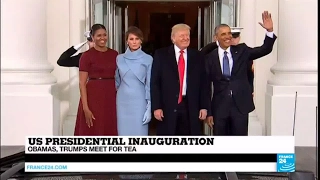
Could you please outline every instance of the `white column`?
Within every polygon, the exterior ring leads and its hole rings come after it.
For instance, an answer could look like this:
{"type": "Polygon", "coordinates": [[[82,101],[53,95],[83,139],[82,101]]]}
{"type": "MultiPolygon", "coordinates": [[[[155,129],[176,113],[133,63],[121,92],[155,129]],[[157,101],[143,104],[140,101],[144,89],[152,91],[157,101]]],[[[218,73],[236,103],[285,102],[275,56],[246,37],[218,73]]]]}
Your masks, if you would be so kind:
{"type": "Polygon", "coordinates": [[[292,135],[294,115],[296,120],[295,127],[296,145],[305,146],[316,146],[316,117],[317,95],[317,59],[317,38],[315,38],[317,33],[317,0],[308,0],[304,1],[298,0],[279,0],[279,14],[278,47],[278,62],[271,69],[274,75],[268,82],[266,98],[266,122],[268,135],[292,135]],[[297,91],[296,112],[295,109],[295,95],[297,91]]]}
{"type": "Polygon", "coordinates": [[[1,7],[1,64],[1,84],[47,84],[56,83],[56,78],[49,73],[54,69],[52,65],[48,63],[47,58],[46,25],[46,0],[43,1],[39,0],[33,0],[32,2],[21,0],[3,0],[1,7]]]}
{"type": "MultiPolygon", "coordinates": [[[[255,37],[256,31],[255,32],[256,26],[256,18],[255,20],[256,14],[255,10],[256,8],[256,0],[249,0],[251,1],[245,0],[239,0],[240,2],[240,27],[244,28],[241,32],[241,42],[245,42],[248,46],[253,47],[255,46],[255,41],[256,41],[255,37]]],[[[255,110],[249,114],[249,135],[259,136],[263,135],[262,131],[263,132],[261,123],[258,118],[256,113],[255,110]]]]}
{"type": "Polygon", "coordinates": [[[240,27],[245,28],[241,30],[241,42],[243,42],[250,46],[254,47],[255,45],[255,36],[256,30],[255,32],[256,26],[256,10],[255,12],[256,6],[256,0],[249,0],[251,1],[245,0],[237,0],[240,1],[240,27]]]}
{"type": "Polygon", "coordinates": [[[59,129],[59,103],[54,92],[56,92],[55,86],[56,78],[51,73],[53,66],[47,62],[47,43],[46,39],[47,27],[46,18],[47,0],[34,0],[30,1],[20,0],[3,0],[1,3],[1,84],[1,145],[23,145],[25,142],[25,136],[34,135],[58,135],[59,129]]]}
{"type": "MultiPolygon", "coordinates": [[[[89,16],[87,19],[86,8],[86,0],[69,0],[70,6],[70,40],[69,38],[70,45],[76,45],[86,40],[83,35],[85,31],[91,30],[87,25],[89,21],[89,16]]],[[[79,90],[79,85],[78,76],[79,68],[70,68],[69,75],[71,80],[69,86],[70,84],[69,95],[69,110],[68,115],[63,125],[63,135],[74,135],[74,129],[75,123],[78,107],[80,97],[79,90]]],[[[78,51],[84,51],[89,46],[85,45],[83,49],[78,51]]]]}

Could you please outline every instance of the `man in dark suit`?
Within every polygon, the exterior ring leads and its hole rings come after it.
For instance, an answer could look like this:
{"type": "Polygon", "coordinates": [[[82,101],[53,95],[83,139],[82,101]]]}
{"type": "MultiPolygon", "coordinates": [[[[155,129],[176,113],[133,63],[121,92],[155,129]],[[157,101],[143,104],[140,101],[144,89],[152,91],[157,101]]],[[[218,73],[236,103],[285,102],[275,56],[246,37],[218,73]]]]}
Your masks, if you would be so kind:
{"type": "MultiPolygon", "coordinates": [[[[212,42],[208,44],[199,50],[204,56],[208,54],[214,50],[219,47],[219,44],[215,36],[214,38],[214,42],[212,42]]],[[[244,28],[235,27],[231,27],[232,41],[231,45],[238,45],[240,41],[240,30],[244,28]]],[[[253,94],[254,86],[253,88],[254,82],[254,76],[253,65],[253,61],[249,61],[248,64],[248,79],[251,86],[252,92],[253,94]]]]}
{"type": "Polygon", "coordinates": [[[271,16],[266,10],[262,15],[263,23],[259,24],[268,31],[267,32],[263,46],[252,48],[243,43],[235,46],[231,46],[232,33],[230,27],[225,24],[220,25],[215,28],[215,33],[219,43],[219,47],[206,56],[206,65],[209,81],[213,83],[214,91],[211,103],[211,107],[208,113],[207,123],[211,128],[214,120],[215,131],[215,135],[225,135],[244,136],[248,135],[248,114],[255,109],[254,108],[252,93],[247,74],[248,62],[262,57],[272,52],[273,47],[276,37],[273,33],[273,24],[271,16]]]}
{"type": "MultiPolygon", "coordinates": [[[[214,50],[219,47],[219,44],[217,40],[216,41],[216,36],[214,36],[214,42],[212,42],[208,44],[199,50],[203,55],[207,55],[208,54],[214,50]]],[[[231,45],[238,45],[240,41],[240,36],[241,30],[244,28],[236,27],[231,27],[231,35],[232,33],[231,45]]],[[[248,80],[251,87],[252,92],[253,94],[254,86],[254,78],[253,65],[253,61],[249,61],[248,64],[247,75],[248,73],[248,80]]]]}
{"type": "Polygon", "coordinates": [[[209,102],[208,103],[209,93],[208,84],[206,72],[204,71],[205,67],[204,58],[198,50],[188,48],[190,41],[190,27],[185,24],[178,24],[172,27],[171,37],[173,44],[171,46],[157,50],[154,55],[151,76],[151,106],[154,116],[157,120],[157,135],[202,135],[202,121],[206,119],[209,102]]]}
{"type": "MultiPolygon", "coordinates": [[[[204,56],[208,54],[214,50],[219,47],[219,44],[215,36],[214,38],[214,42],[212,42],[208,44],[199,50],[204,56]]],[[[238,45],[240,41],[240,35],[241,31],[240,30],[244,28],[235,27],[231,27],[232,41],[231,45],[238,45]]],[[[249,61],[248,64],[248,79],[252,89],[252,93],[254,89],[253,84],[254,76],[253,65],[253,61],[249,61]]]]}

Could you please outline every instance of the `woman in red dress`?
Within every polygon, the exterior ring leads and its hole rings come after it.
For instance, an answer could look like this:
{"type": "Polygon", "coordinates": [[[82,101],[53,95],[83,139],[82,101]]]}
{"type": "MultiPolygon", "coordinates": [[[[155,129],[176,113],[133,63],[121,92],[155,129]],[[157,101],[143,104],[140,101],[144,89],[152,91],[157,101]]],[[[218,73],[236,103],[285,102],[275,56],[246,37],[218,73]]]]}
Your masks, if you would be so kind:
{"type": "Polygon", "coordinates": [[[106,28],[100,24],[94,24],[91,29],[91,35],[94,42],[94,47],[83,53],[80,59],[79,72],[80,95],[81,95],[78,111],[74,135],[77,136],[117,136],[116,103],[116,92],[114,75],[116,68],[116,56],[119,54],[116,51],[106,47],[107,37],[106,28]]]}

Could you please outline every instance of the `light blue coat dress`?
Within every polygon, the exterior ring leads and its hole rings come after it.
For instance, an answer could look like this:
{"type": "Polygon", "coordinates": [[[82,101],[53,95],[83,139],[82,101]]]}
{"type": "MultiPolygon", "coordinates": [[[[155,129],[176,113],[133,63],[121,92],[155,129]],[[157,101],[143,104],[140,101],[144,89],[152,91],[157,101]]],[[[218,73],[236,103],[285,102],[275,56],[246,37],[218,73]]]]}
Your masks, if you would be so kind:
{"type": "Polygon", "coordinates": [[[151,120],[150,85],[151,68],[153,59],[151,56],[143,52],[141,48],[137,50],[132,52],[128,48],[124,54],[119,54],[117,57],[117,69],[115,74],[115,78],[117,91],[116,103],[117,111],[117,116],[118,136],[148,136],[148,124],[151,120]]]}

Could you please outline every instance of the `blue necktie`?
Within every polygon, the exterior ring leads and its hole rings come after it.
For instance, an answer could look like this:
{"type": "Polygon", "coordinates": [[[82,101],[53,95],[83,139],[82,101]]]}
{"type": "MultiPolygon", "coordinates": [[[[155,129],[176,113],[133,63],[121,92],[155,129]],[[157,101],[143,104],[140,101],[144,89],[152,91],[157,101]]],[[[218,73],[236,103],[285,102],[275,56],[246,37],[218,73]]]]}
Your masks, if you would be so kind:
{"type": "Polygon", "coordinates": [[[227,77],[230,77],[231,76],[230,71],[229,60],[227,54],[228,52],[225,51],[224,53],[223,62],[223,75],[227,77]]]}

